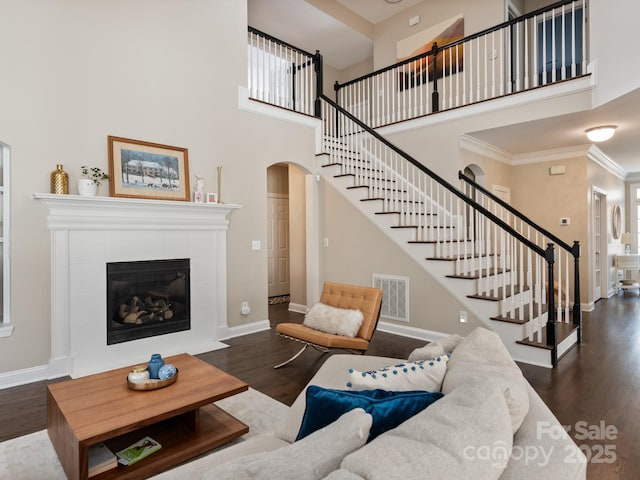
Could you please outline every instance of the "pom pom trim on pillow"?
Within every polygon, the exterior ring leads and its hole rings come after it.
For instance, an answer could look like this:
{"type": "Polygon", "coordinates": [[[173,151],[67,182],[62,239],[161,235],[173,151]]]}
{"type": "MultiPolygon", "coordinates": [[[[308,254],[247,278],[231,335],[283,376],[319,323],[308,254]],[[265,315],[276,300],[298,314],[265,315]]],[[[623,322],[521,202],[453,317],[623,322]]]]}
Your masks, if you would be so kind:
{"type": "Polygon", "coordinates": [[[338,308],[321,303],[317,303],[308,311],[303,322],[303,325],[326,333],[350,337],[352,338],[356,336],[364,320],[364,314],[359,310],[338,308]]]}
{"type": "Polygon", "coordinates": [[[365,390],[380,389],[398,391],[418,390],[435,391],[440,391],[445,374],[450,354],[438,356],[432,360],[422,360],[411,362],[405,362],[397,365],[385,367],[377,370],[363,371],[363,372],[353,369],[349,369],[349,380],[346,386],[352,390],[365,390]]]}

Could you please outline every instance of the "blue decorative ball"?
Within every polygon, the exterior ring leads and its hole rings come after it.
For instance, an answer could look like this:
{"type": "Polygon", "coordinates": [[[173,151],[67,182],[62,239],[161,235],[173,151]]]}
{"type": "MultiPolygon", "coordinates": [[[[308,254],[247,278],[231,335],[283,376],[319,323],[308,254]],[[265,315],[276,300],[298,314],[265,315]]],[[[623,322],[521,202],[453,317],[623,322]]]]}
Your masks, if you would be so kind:
{"type": "Polygon", "coordinates": [[[170,364],[165,364],[160,368],[158,372],[158,376],[160,380],[166,380],[176,375],[177,371],[176,367],[174,365],[170,364]]]}

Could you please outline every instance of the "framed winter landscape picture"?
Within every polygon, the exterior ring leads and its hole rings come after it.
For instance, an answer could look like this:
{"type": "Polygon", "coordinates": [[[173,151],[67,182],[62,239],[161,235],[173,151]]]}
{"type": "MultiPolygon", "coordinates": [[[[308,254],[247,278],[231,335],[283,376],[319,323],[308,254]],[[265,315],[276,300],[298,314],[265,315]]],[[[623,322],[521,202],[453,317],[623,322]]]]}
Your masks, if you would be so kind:
{"type": "Polygon", "coordinates": [[[188,149],[111,136],[108,136],[110,197],[121,197],[186,201],[190,200],[188,161],[188,149]]]}

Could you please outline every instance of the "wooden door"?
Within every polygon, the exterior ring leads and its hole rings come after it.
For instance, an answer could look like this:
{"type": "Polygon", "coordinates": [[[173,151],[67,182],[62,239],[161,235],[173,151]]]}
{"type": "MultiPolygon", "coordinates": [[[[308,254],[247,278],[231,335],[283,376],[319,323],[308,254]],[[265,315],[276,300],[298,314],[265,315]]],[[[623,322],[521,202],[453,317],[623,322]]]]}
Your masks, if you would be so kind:
{"type": "Polygon", "coordinates": [[[290,265],[289,242],[289,199],[282,196],[268,196],[268,243],[267,247],[268,259],[268,297],[282,295],[290,294],[290,265]]]}

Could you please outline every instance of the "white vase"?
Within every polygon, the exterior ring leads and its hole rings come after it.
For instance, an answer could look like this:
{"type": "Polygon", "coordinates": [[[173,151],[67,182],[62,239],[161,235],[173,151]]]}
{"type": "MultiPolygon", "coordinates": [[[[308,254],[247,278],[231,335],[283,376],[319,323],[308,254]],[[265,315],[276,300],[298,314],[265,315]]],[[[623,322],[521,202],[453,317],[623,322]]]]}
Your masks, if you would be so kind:
{"type": "Polygon", "coordinates": [[[96,196],[97,192],[97,185],[90,179],[86,179],[82,178],[77,180],[77,184],[78,194],[82,196],[96,196]]]}

